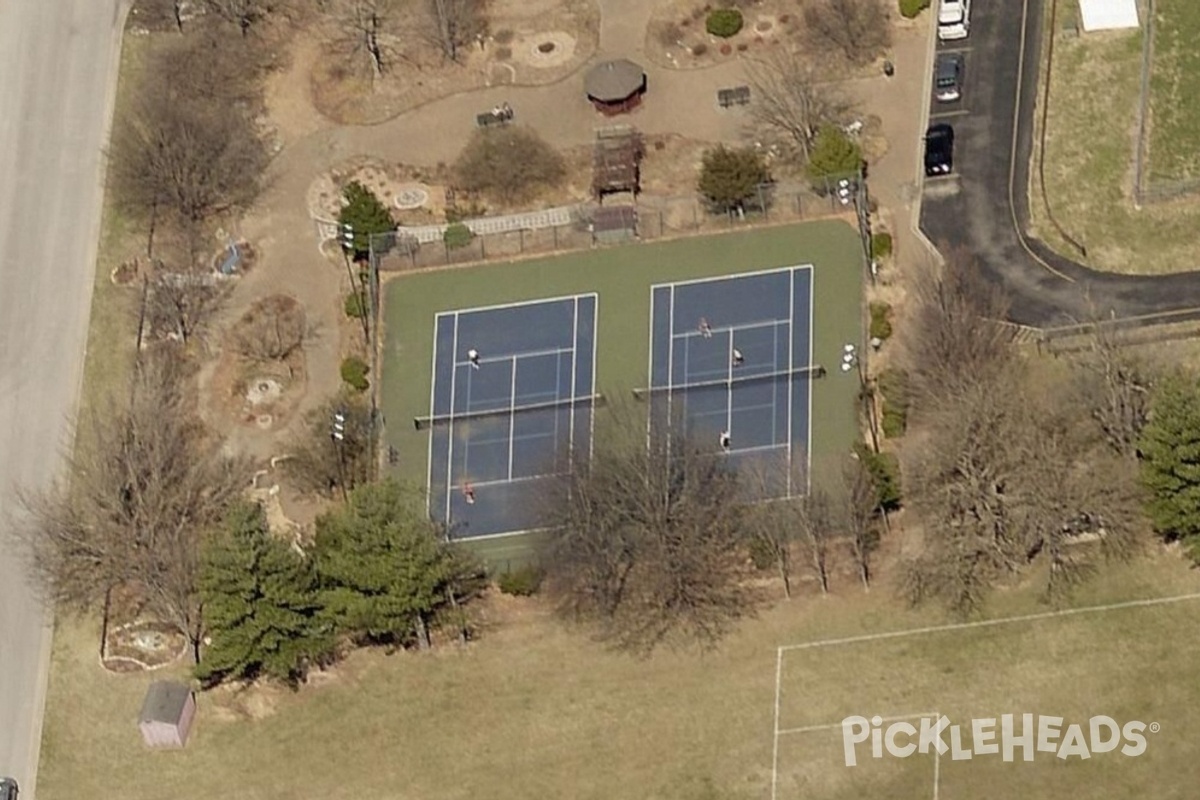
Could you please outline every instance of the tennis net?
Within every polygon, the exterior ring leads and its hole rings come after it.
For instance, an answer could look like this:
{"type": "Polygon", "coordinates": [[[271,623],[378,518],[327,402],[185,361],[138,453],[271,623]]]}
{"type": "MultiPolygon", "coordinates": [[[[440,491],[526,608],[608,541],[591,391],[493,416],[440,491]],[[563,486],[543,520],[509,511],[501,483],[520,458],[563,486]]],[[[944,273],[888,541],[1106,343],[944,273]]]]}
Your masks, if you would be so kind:
{"type": "Polygon", "coordinates": [[[522,405],[449,414],[417,417],[413,419],[414,427],[418,430],[424,430],[436,426],[490,418],[503,418],[524,413],[580,406],[603,406],[605,398],[601,393],[579,397],[558,399],[522,405]]]}
{"type": "Polygon", "coordinates": [[[633,396],[640,401],[649,397],[676,392],[684,392],[697,389],[719,388],[792,379],[801,377],[816,378],[824,377],[826,373],[825,367],[818,365],[812,365],[807,367],[764,373],[739,375],[735,373],[729,378],[717,379],[677,385],[637,388],[632,390],[633,396]]]}

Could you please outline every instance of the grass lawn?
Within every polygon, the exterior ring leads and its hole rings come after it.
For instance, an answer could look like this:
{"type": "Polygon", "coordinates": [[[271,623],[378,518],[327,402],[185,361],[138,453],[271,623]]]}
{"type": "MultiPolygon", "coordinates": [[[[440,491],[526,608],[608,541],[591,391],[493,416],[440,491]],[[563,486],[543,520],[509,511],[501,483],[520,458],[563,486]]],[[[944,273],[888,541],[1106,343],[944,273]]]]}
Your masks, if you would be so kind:
{"type": "MultiPolygon", "coordinates": [[[[829,369],[828,377],[813,382],[812,439],[814,474],[846,453],[857,432],[855,409],[857,382],[838,372],[842,343],[862,340],[861,300],[863,273],[858,231],[841,221],[826,221],[586,251],[548,258],[444,270],[390,278],[384,288],[385,351],[382,361],[382,409],[388,424],[384,438],[399,451],[398,476],[424,487],[426,482],[429,432],[413,430],[409,420],[429,413],[434,317],[441,311],[592,292],[599,293],[597,332],[597,389],[614,397],[648,383],[650,290],[652,284],[808,263],[814,264],[813,360],[829,369]]],[[[478,543],[491,560],[519,558],[529,545],[518,537],[478,543]]]]}
{"type": "Polygon", "coordinates": [[[1200,51],[1196,46],[1200,39],[1200,5],[1193,0],[1157,0],[1155,4],[1155,33],[1153,66],[1151,76],[1150,181],[1163,180],[1200,179],[1200,106],[1196,101],[1200,94],[1200,51]]]}
{"type": "MultiPolygon", "coordinates": [[[[769,797],[777,647],[781,644],[945,623],[939,611],[900,608],[885,583],[864,594],[846,577],[826,600],[811,596],[811,587],[746,623],[711,654],[663,652],[642,661],[610,652],[557,623],[538,600],[489,599],[481,638],[464,650],[449,645],[427,654],[361,651],[296,694],[277,689],[222,690],[201,695],[194,736],[183,752],[150,752],[141,745],[135,719],[146,685],[163,674],[112,675],[96,664],[96,623],[63,618],[55,641],[39,789],[44,800],[112,795],[126,800],[201,799],[232,795],[244,800],[529,798],[650,798],[692,800],[769,797]]],[[[985,716],[1012,711],[1068,716],[1099,713],[1163,724],[1143,759],[1105,759],[1056,769],[1058,762],[1008,765],[977,761],[943,765],[943,797],[1046,800],[1066,796],[1123,798],[1187,796],[1194,764],[1187,754],[1200,729],[1185,716],[1200,700],[1200,686],[1191,678],[1200,645],[1185,633],[1195,628],[1196,605],[1178,604],[864,645],[858,651],[792,654],[785,659],[783,719],[787,726],[837,720],[844,714],[931,710],[912,706],[932,703],[947,714],[985,716]]],[[[810,797],[930,797],[930,772],[918,759],[873,764],[880,792],[849,794],[860,774],[828,765],[841,751],[827,741],[792,738],[781,738],[780,773],[790,787],[805,770],[823,791],[810,797]],[[897,793],[907,780],[914,794],[897,793]]],[[[1173,558],[1157,557],[1103,571],[1074,601],[1082,605],[1199,591],[1200,578],[1173,558]]],[[[998,597],[989,613],[998,616],[1044,611],[1033,590],[1011,590],[998,597]]]]}
{"type": "MultiPolygon", "coordinates": [[[[141,289],[135,284],[120,286],[113,283],[110,275],[124,260],[145,250],[144,234],[118,210],[106,191],[102,213],[101,239],[99,243],[80,406],[82,415],[105,404],[110,398],[119,399],[124,397],[132,369],[137,325],[137,306],[141,289]]],[[[115,103],[114,116],[119,116],[132,100],[132,85],[139,76],[150,47],[149,38],[126,36],[122,46],[119,83],[115,103]]]]}
{"type": "MultiPolygon", "coordinates": [[[[1056,219],[1069,234],[1087,248],[1086,264],[1105,271],[1148,274],[1195,269],[1200,263],[1200,201],[1189,199],[1134,208],[1132,198],[1133,158],[1136,136],[1142,41],[1141,29],[1133,31],[1113,31],[1071,36],[1055,30],[1054,57],[1050,78],[1050,97],[1045,158],[1047,194],[1056,219]]],[[[1057,234],[1046,218],[1036,174],[1037,135],[1030,183],[1032,225],[1034,234],[1068,257],[1078,259],[1080,254],[1057,234]]],[[[1034,122],[1040,128],[1042,95],[1034,122]]]]}

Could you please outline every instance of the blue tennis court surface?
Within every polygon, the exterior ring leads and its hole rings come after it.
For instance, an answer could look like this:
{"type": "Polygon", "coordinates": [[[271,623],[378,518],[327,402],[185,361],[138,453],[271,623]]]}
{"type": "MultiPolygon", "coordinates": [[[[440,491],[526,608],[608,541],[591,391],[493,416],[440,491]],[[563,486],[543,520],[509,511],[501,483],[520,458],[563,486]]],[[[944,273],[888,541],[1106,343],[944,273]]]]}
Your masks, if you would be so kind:
{"type": "Polygon", "coordinates": [[[690,435],[724,450],[735,466],[765,497],[783,497],[807,492],[811,394],[811,381],[821,373],[812,362],[812,266],[802,266],[652,287],[650,384],[653,420],[683,420],[690,435]]]}
{"type": "Polygon", "coordinates": [[[432,518],[445,524],[452,538],[469,538],[525,531],[536,527],[548,483],[565,471],[572,454],[591,450],[597,297],[595,294],[442,313],[436,316],[430,420],[429,512],[432,518]]]}

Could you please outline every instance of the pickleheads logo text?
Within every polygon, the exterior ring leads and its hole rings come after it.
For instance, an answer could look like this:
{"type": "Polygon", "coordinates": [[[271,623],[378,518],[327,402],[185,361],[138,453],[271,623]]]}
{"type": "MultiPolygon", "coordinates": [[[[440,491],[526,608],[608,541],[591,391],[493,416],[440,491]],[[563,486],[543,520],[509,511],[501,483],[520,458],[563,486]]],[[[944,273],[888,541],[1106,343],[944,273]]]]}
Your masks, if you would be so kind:
{"type": "Polygon", "coordinates": [[[869,742],[871,757],[880,759],[887,755],[899,758],[936,751],[940,755],[950,754],[953,760],[968,760],[978,756],[1001,756],[1005,762],[1015,761],[1018,753],[1024,761],[1034,761],[1035,754],[1046,753],[1065,760],[1071,758],[1088,759],[1097,754],[1117,752],[1128,757],[1139,756],[1147,750],[1146,733],[1158,733],[1159,724],[1130,721],[1120,724],[1109,716],[1093,716],[1085,723],[1064,724],[1064,717],[1028,714],[1006,714],[998,718],[974,719],[964,725],[954,724],[945,716],[929,716],[913,721],[890,721],[886,728],[882,717],[849,716],[841,722],[846,766],[856,766],[859,756],[859,746],[869,742]]]}

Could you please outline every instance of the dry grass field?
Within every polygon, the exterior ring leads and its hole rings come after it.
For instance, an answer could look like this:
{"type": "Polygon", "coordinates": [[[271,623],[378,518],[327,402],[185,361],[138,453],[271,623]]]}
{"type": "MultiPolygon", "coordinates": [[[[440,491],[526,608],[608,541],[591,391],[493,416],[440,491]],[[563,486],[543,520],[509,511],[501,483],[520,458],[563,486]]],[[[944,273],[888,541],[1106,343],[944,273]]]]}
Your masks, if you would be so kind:
{"type": "MultiPolygon", "coordinates": [[[[807,593],[763,611],[711,653],[663,652],[642,661],[610,651],[558,622],[540,601],[493,597],[485,604],[481,637],[465,649],[447,646],[427,654],[363,651],[294,694],[274,687],[203,693],[192,741],[183,752],[151,752],[141,745],[135,720],[146,685],[161,674],[109,675],[96,662],[96,622],[62,619],[56,636],[39,791],[46,800],[112,795],[128,800],[233,796],[249,800],[459,798],[767,798],[771,790],[777,647],[785,644],[941,624],[947,620],[933,608],[915,612],[898,605],[885,581],[868,594],[844,579],[827,600],[807,593]]],[[[1185,754],[1200,725],[1186,719],[1200,692],[1191,675],[1199,647],[1185,631],[1194,630],[1197,605],[1185,603],[871,643],[856,650],[792,653],[784,660],[782,718],[784,728],[840,720],[846,713],[881,714],[937,710],[960,716],[991,716],[1009,711],[1076,716],[1093,713],[1161,722],[1163,730],[1143,759],[1100,760],[1058,769],[1058,762],[1008,765],[979,761],[944,764],[941,798],[973,797],[1003,774],[1015,793],[987,797],[1042,799],[1106,784],[1117,798],[1144,796],[1122,788],[1148,779],[1156,797],[1185,797],[1191,786],[1185,754]]],[[[873,762],[858,773],[840,766],[840,742],[781,737],[779,797],[860,797],[872,785],[892,796],[909,780],[917,798],[932,790],[928,762],[873,762]]],[[[1102,573],[1074,599],[1079,606],[1200,591],[1200,579],[1172,557],[1158,556],[1102,573]]],[[[1017,589],[998,596],[989,613],[996,616],[1046,611],[1033,590],[1017,589]]]]}

